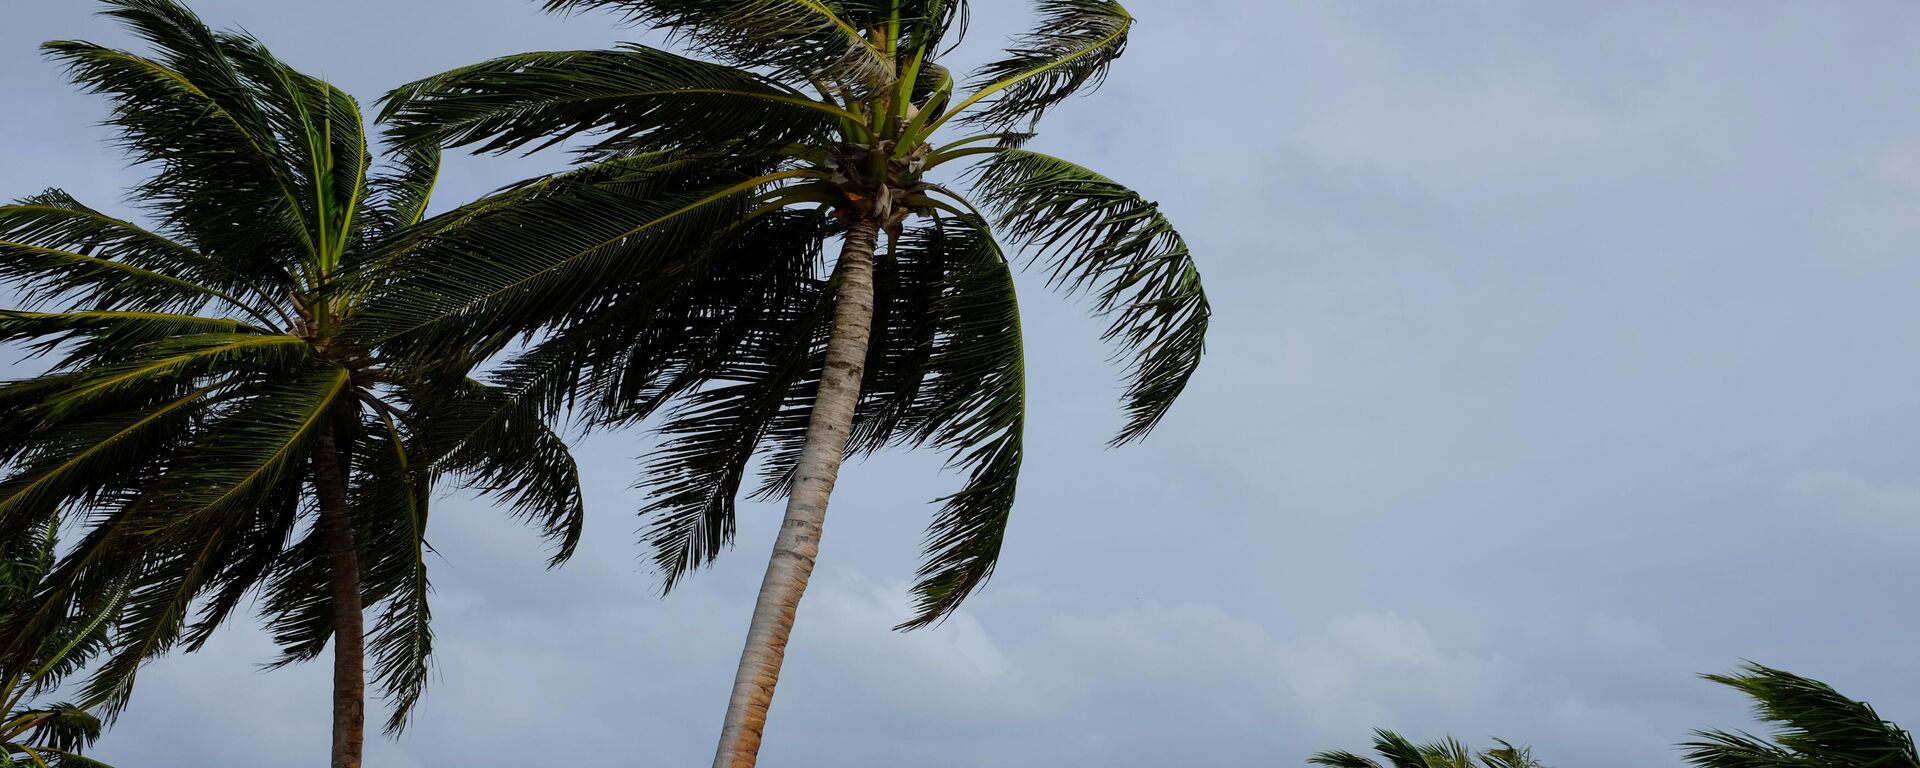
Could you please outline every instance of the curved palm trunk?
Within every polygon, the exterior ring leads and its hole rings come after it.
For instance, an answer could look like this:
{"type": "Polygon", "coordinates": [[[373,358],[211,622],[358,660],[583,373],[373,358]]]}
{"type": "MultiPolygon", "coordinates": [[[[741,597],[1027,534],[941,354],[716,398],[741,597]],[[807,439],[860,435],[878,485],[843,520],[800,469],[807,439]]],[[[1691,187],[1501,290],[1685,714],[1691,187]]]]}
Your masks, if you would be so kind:
{"type": "Polygon", "coordinates": [[[799,603],[815,563],[826,509],[847,445],[860,390],[874,309],[873,258],[879,224],[870,218],[862,218],[849,229],[837,267],[839,285],[833,321],[825,354],[822,377],[809,421],[804,447],[795,467],[793,487],[755,607],[733,687],[714,764],[715,768],[752,768],[756,762],[765,722],[799,603]]]}
{"type": "Polygon", "coordinates": [[[330,768],[361,768],[364,735],[364,629],[359,568],[347,497],[347,481],[331,426],[319,436],[313,463],[315,488],[320,508],[319,524],[326,539],[330,569],[334,634],[333,723],[330,768]]]}

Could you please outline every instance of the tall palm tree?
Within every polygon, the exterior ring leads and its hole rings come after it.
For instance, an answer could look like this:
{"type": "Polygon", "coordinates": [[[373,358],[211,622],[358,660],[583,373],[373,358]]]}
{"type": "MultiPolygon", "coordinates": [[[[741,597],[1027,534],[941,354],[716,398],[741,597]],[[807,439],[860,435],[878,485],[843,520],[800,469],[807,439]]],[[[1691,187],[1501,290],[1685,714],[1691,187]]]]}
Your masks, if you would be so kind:
{"type": "MultiPolygon", "coordinates": [[[[17,651],[0,656],[0,766],[28,765],[43,768],[106,768],[105,764],[79,754],[99,737],[103,724],[85,703],[35,703],[32,698],[51,692],[67,676],[103,651],[108,641],[108,620],[119,601],[119,595],[109,595],[103,603],[79,607],[54,633],[17,651]]],[[[34,593],[54,563],[55,533],[51,525],[38,534],[0,545],[0,625],[34,593]]]]}
{"type": "Polygon", "coordinates": [[[1698,740],[1681,745],[1688,763],[1703,768],[1920,768],[1920,756],[1909,733],[1881,717],[1869,704],[1848,698],[1824,683],[1756,664],[1748,664],[1733,675],[1705,675],[1706,679],[1734,688],[1753,699],[1759,719],[1777,727],[1769,739],[1745,733],[1714,730],[1695,732],[1698,740]]]}
{"type": "Polygon", "coordinates": [[[332,766],[360,765],[367,650],[393,710],[389,730],[402,728],[425,683],[431,641],[424,543],[429,489],[449,472],[503,498],[557,542],[556,562],[570,554],[582,525],[577,470],[563,443],[530,410],[481,384],[395,366],[376,346],[348,330],[385,276],[383,265],[425,233],[459,224],[462,213],[424,218],[439,163],[436,151],[404,151],[377,173],[358,104],[348,93],[289,67],[248,34],[214,31],[172,0],[105,0],[103,9],[152,47],[150,56],[69,40],[44,46],[79,84],[110,97],[121,146],[152,173],[131,195],[155,220],[151,229],[111,216],[55,190],[0,208],[0,274],[31,310],[0,310],[0,342],[30,342],[56,359],[48,373],[0,387],[0,542],[58,523],[80,525],[85,533],[0,637],[8,652],[56,632],[70,610],[125,589],[113,648],[84,691],[111,715],[123,707],[139,664],[176,646],[197,650],[249,595],[260,595],[262,613],[289,664],[334,649],[332,766]],[[369,649],[362,614],[370,605],[380,611],[369,649]]]}
{"type": "MultiPolygon", "coordinates": [[[[1425,744],[1416,744],[1389,729],[1375,729],[1374,748],[1385,760],[1384,766],[1392,768],[1543,768],[1543,764],[1534,758],[1530,748],[1514,745],[1504,740],[1496,739],[1497,747],[1475,752],[1451,737],[1425,744]]],[[[1308,759],[1308,763],[1329,768],[1383,768],[1383,763],[1351,752],[1336,750],[1318,753],[1308,759]]]]}
{"type": "Polygon", "coordinates": [[[401,299],[366,317],[368,332],[430,354],[453,350],[478,361],[521,341],[534,342],[498,373],[495,384],[550,413],[570,403],[593,425],[631,424],[662,411],[667,442],[648,467],[647,538],[668,589],[731,542],[737,497],[751,458],[764,452],[767,473],[757,493],[788,500],[737,673],[714,765],[752,766],[798,604],[813,568],[828,500],[844,456],[900,443],[944,447],[968,478],[933,520],[910,628],[942,619],[993,572],[1014,498],[1026,410],[1020,319],[1003,236],[1047,263],[1053,285],[1088,294],[1135,365],[1120,443],[1144,436],[1166,413],[1197,365],[1210,312],[1186,244],[1151,201],[1088,168],[1022,148],[1039,117],[1080,89],[1100,84],[1124,48],[1134,19],[1114,0],[1039,0],[1040,27],[963,81],[938,62],[965,33],[965,0],[544,0],[549,11],[613,8],[635,22],[668,31],[701,59],[644,46],[507,56],[424,79],[390,93],[383,115],[403,146],[469,146],[499,153],[584,138],[580,167],[506,190],[461,230],[430,238],[394,286],[401,299]],[[836,238],[839,256],[825,266],[822,244],[836,238]]]}

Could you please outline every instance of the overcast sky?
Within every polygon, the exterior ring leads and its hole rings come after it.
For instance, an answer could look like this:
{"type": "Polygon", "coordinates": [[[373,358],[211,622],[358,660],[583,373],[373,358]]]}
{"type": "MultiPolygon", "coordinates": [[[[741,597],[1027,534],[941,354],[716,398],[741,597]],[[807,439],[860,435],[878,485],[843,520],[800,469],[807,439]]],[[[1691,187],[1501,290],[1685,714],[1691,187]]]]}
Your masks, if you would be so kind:
{"type": "MultiPolygon", "coordinates": [[[[1555,768],[1678,765],[1672,745],[1694,728],[1747,726],[1741,700],[1692,676],[1750,659],[1820,678],[1920,727],[1920,573],[1911,556],[1920,540],[1920,75],[1920,6],[1909,3],[1134,0],[1141,22],[1108,87],[1052,113],[1034,147],[1091,165],[1159,200],[1193,244],[1217,311],[1207,362],[1165,425],[1145,444],[1109,451],[1120,384],[1083,306],[1024,284],[1031,411],[1020,502],[996,579],[938,630],[896,634],[931,500],[958,486],[933,456],[891,454],[846,468],[767,731],[764,764],[787,767],[1291,766],[1318,749],[1364,747],[1369,728],[1529,743],[1555,768]]],[[[434,519],[438,679],[404,740],[371,742],[368,766],[692,765],[708,761],[778,508],[746,506],[737,549],[664,601],[635,544],[639,434],[612,434],[580,444],[591,506],[589,542],[569,567],[548,573],[538,538],[480,503],[449,498],[434,519]]],[[[606,16],[548,17],[530,0],[197,0],[209,23],[245,26],[295,65],[372,101],[389,86],[489,56],[637,39],[606,16]]],[[[325,665],[261,673],[271,645],[243,620],[198,655],[157,661],[98,755],[128,768],[315,766],[327,747],[325,665]]],[[[34,47],[49,38],[127,41],[84,0],[11,0],[0,28],[0,197],[57,186],[112,207],[133,178],[102,129],[103,101],[76,93],[34,47]]],[[[443,207],[565,161],[457,156],[440,191],[443,207]]],[[[1030,20],[1022,2],[978,0],[966,61],[982,59],[1030,20]]]]}

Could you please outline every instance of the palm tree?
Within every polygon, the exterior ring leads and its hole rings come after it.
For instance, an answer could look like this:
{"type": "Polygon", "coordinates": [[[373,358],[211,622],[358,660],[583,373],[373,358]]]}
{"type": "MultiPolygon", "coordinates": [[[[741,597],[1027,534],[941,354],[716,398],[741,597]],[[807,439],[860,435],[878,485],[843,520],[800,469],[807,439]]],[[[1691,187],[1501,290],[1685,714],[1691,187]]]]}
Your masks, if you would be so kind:
{"type": "Polygon", "coordinates": [[[470,361],[530,342],[492,381],[549,414],[568,404],[591,426],[632,424],[660,412],[665,440],[642,481],[651,489],[645,534],[668,589],[731,542],[740,486],[755,455],[767,460],[758,495],[788,499],[734,683],[715,766],[752,766],[795,613],[817,554],[825,511],[844,456],[902,443],[945,448],[968,479],[933,519],[910,628],[944,618],[991,574],[1005,533],[1022,455],[1025,368],[1014,284],[1001,237],[1030,248],[1056,286],[1089,295],[1136,368],[1124,399],[1129,418],[1116,443],[1141,437],[1160,421],[1197,366],[1210,311],[1185,242],[1151,201],[1081,165],[1022,148],[1039,117],[1080,89],[1100,84],[1124,48],[1134,19],[1114,0],[1039,0],[1040,26],[962,83],[938,61],[965,33],[965,0],[544,0],[549,11],[607,8],[672,35],[702,59],[644,46],[508,56],[423,79],[390,93],[383,113],[401,146],[466,146],[505,153],[586,137],[579,167],[505,190],[459,231],[432,237],[395,281],[400,299],[366,318],[367,332],[430,355],[456,349],[470,361]],[[829,268],[821,251],[834,238],[841,246],[829,268]]]}
{"type": "MultiPolygon", "coordinates": [[[[1523,746],[1517,747],[1504,740],[1494,739],[1499,746],[1474,753],[1456,739],[1448,738],[1426,744],[1416,744],[1389,729],[1375,729],[1374,748],[1386,761],[1384,765],[1393,768],[1543,768],[1543,764],[1533,757],[1530,749],[1523,746]]],[[[1329,768],[1384,768],[1381,762],[1351,752],[1335,750],[1318,753],[1308,759],[1308,763],[1329,768]]]]}
{"type": "MultiPolygon", "coordinates": [[[[57,632],[16,652],[0,657],[0,735],[0,766],[30,765],[42,768],[107,768],[104,764],[78,754],[101,734],[102,722],[84,703],[34,703],[29,699],[46,693],[104,649],[108,640],[108,620],[120,597],[112,594],[103,604],[85,606],[68,617],[57,632]]],[[[0,547],[0,625],[5,625],[8,612],[25,604],[53,565],[56,533],[50,526],[39,533],[0,547]]]]}
{"type": "Polygon", "coordinates": [[[252,594],[283,652],[280,664],[315,658],[333,643],[333,767],[360,765],[367,650],[392,709],[389,730],[402,728],[425,683],[431,642],[424,538],[429,488],[448,472],[503,498],[557,542],[556,563],[570,554],[582,525],[577,471],[563,443],[528,409],[476,381],[433,376],[392,363],[378,348],[348,330],[386,274],[381,267],[425,233],[456,225],[463,214],[424,218],[438,169],[437,152],[408,150],[376,174],[358,103],[344,91],[288,67],[248,34],[214,31],[172,0],[105,0],[104,9],[152,47],[150,56],[69,40],[44,46],[81,86],[110,97],[121,146],[152,173],[131,195],[156,221],[150,229],[96,210],[55,189],[0,208],[0,279],[15,288],[28,309],[0,311],[0,342],[29,342],[56,359],[46,374],[0,386],[0,541],[14,540],[54,524],[80,525],[85,533],[0,635],[0,651],[15,652],[56,632],[71,610],[125,591],[115,629],[119,640],[84,689],[110,716],[124,707],[138,665],[177,646],[194,651],[252,594]],[[380,610],[369,650],[362,615],[369,606],[380,610]]]}
{"type": "Polygon", "coordinates": [[[1768,740],[1745,733],[1714,730],[1695,732],[1699,740],[1682,744],[1688,762],[1700,768],[1826,768],[1837,766],[1852,768],[1920,768],[1920,756],[1909,733],[1882,717],[1867,703],[1849,699],[1824,683],[1750,662],[1733,675],[1705,675],[1706,679],[1731,687],[1753,698],[1759,719],[1778,727],[1768,740]]]}

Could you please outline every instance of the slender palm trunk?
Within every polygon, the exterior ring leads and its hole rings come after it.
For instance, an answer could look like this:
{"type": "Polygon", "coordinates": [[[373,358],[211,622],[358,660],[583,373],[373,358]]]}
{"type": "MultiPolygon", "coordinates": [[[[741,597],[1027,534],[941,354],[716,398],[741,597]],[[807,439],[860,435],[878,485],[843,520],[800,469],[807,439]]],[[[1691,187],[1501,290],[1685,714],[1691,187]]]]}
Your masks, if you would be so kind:
{"type": "Polygon", "coordinates": [[[354,534],[348,506],[346,476],[331,426],[320,435],[313,461],[315,486],[320,508],[320,524],[328,549],[333,610],[334,648],[333,717],[331,768],[361,768],[364,735],[364,626],[359,569],[354,534]]]}
{"type": "Polygon", "coordinates": [[[733,687],[714,764],[715,768],[751,768],[755,765],[766,718],[798,606],[816,561],[826,508],[847,446],[862,381],[874,308],[873,259],[879,223],[864,217],[850,228],[837,266],[838,294],[822,374],[786,511],[759,593],[733,687]]]}

